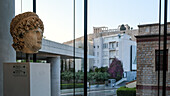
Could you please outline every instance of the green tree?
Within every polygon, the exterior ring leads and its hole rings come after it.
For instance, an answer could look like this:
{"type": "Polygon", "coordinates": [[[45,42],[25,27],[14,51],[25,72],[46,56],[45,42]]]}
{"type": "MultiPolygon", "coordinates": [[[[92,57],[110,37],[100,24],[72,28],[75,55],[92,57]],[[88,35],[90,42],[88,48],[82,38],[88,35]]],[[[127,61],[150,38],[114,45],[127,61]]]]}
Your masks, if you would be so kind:
{"type": "Polygon", "coordinates": [[[90,86],[92,82],[95,81],[95,72],[88,72],[87,75],[87,80],[89,83],[90,86]]]}
{"type": "Polygon", "coordinates": [[[97,83],[101,82],[103,80],[103,76],[102,72],[95,72],[95,79],[97,83]]]}
{"type": "Polygon", "coordinates": [[[108,68],[109,67],[103,67],[99,68],[95,68],[95,72],[107,72],[108,68]]]}
{"type": "Polygon", "coordinates": [[[103,75],[102,81],[105,81],[109,79],[110,75],[108,72],[104,72],[103,75]]]}
{"type": "Polygon", "coordinates": [[[61,75],[62,80],[64,80],[68,82],[69,84],[70,82],[73,78],[74,74],[73,76],[73,72],[65,71],[66,72],[62,72],[61,75]]]}
{"type": "Polygon", "coordinates": [[[83,72],[76,72],[75,75],[76,82],[78,82],[78,80],[83,80],[84,79],[83,75],[84,76],[83,72]]]}
{"type": "Polygon", "coordinates": [[[108,68],[109,67],[102,67],[100,68],[101,70],[99,71],[103,72],[107,72],[108,68]]]}

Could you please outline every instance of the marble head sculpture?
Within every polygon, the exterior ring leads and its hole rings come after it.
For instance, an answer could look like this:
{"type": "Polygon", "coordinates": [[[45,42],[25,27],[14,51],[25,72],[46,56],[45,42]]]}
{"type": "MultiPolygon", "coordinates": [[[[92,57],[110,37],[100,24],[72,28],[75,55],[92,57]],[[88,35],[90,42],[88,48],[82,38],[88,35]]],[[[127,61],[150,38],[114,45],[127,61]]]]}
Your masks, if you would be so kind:
{"type": "Polygon", "coordinates": [[[43,22],[41,20],[36,13],[32,12],[26,12],[21,14],[20,14],[16,16],[12,20],[11,24],[10,25],[10,32],[13,38],[13,43],[12,45],[15,50],[21,52],[30,54],[35,53],[37,53],[40,48],[41,50],[42,39],[44,28],[43,22]]]}

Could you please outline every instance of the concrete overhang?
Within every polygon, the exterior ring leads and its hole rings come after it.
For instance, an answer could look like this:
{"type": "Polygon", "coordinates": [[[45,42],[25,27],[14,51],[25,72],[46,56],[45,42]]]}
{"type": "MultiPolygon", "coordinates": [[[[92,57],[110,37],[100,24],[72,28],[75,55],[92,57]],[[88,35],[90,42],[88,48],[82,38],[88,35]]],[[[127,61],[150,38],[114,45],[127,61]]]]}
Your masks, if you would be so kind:
{"type": "MultiPolygon", "coordinates": [[[[50,57],[54,57],[61,56],[61,58],[74,58],[74,51],[73,53],[74,48],[73,50],[74,47],[68,45],[62,44],[52,41],[44,39],[42,41],[42,47],[37,54],[37,59],[45,60],[46,58],[50,57]]],[[[83,55],[84,57],[84,53],[83,49],[77,48],[75,48],[75,58],[84,58],[83,55]]],[[[17,53],[17,59],[25,59],[26,55],[24,53],[18,52],[17,53]]],[[[31,60],[33,56],[31,54],[30,58],[31,56],[31,60]]]]}

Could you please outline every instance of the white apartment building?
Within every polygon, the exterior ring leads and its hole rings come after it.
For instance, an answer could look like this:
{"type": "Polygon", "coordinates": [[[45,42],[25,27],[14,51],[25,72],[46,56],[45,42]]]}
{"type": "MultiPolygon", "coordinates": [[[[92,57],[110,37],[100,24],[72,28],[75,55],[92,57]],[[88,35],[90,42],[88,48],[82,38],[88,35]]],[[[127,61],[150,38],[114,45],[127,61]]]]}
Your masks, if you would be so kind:
{"type": "MultiPolygon", "coordinates": [[[[118,58],[122,62],[124,71],[126,74],[125,73],[125,77],[130,71],[135,70],[136,70],[135,57],[136,59],[136,42],[131,40],[131,36],[128,35],[124,33],[125,34],[117,34],[105,36],[101,36],[101,37],[94,38],[93,45],[95,59],[94,64],[94,66],[99,68],[101,67],[105,67],[110,65],[114,57],[118,58]],[[128,73],[126,73],[127,71],[128,73]]],[[[135,78],[134,76],[133,78],[135,78]]],[[[136,75],[136,72],[135,73],[136,75]]]]}
{"type": "MultiPolygon", "coordinates": [[[[87,40],[88,43],[87,48],[88,46],[87,51],[88,56],[87,65],[87,71],[88,71],[93,68],[94,61],[93,50],[93,34],[88,34],[88,42],[87,40]]],[[[80,59],[76,59],[75,62],[75,70],[76,72],[80,70],[84,70],[84,63],[82,58],[80,59]]],[[[75,39],[75,47],[78,48],[84,49],[84,36],[80,37],[75,39]]],[[[73,46],[73,42],[74,44],[73,40],[69,40],[71,41],[69,41],[62,43],[70,46],[73,46]]],[[[73,64],[72,65],[73,67],[73,64]]]]}
{"type": "MultiPolygon", "coordinates": [[[[90,69],[94,69],[96,67],[100,68],[101,67],[109,66],[109,65],[112,61],[114,57],[116,57],[123,62],[124,66],[124,71],[135,70],[136,70],[136,64],[137,63],[133,64],[135,59],[136,53],[135,54],[136,45],[135,41],[136,41],[135,35],[138,34],[138,29],[130,29],[130,28],[127,24],[124,26],[126,30],[121,30],[121,26],[123,25],[119,25],[117,29],[108,29],[108,27],[93,27],[93,34],[88,34],[88,60],[87,67],[89,72],[90,69]],[[128,52],[127,50],[128,47],[128,52]],[[119,34],[121,35],[118,35],[119,34]],[[124,55],[125,54],[127,55],[124,55]]],[[[75,39],[75,46],[78,48],[84,48],[84,40],[83,36],[75,39]]],[[[84,65],[82,62],[82,60],[76,60],[76,71],[81,70],[83,69],[84,65]]],[[[73,40],[69,41],[63,43],[67,45],[73,46],[73,40]]]]}

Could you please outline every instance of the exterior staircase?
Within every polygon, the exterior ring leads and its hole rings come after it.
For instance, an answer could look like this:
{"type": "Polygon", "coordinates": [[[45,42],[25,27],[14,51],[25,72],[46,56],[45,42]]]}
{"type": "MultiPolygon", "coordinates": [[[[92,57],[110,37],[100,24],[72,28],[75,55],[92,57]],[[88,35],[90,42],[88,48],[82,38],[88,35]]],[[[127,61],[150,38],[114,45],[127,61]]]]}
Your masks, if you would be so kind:
{"type": "Polygon", "coordinates": [[[122,79],[116,82],[114,86],[116,86],[122,83],[122,82],[126,82],[127,80],[127,78],[122,78],[122,79]]]}

